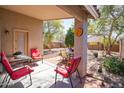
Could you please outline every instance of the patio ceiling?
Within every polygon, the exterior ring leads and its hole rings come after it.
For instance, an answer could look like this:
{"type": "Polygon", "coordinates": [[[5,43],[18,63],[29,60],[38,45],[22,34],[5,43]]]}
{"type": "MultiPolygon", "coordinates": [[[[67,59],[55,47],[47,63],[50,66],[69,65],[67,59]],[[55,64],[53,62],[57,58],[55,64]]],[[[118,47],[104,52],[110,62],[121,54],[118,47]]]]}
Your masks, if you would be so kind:
{"type": "Polygon", "coordinates": [[[29,16],[42,20],[57,19],[66,18],[70,18],[74,16],[72,16],[63,10],[58,7],[54,5],[3,5],[5,6],[1,6],[1,7],[15,12],[23,14],[29,16]]]}
{"type": "Polygon", "coordinates": [[[72,18],[74,17],[80,20],[82,20],[84,12],[86,14],[88,14],[86,15],[90,18],[96,18],[98,17],[98,13],[97,12],[93,6],[75,5],[58,5],[60,6],[56,5],[58,6],[54,5],[2,5],[4,6],[0,6],[1,7],[15,12],[20,13],[24,15],[25,15],[36,18],[42,20],[60,19],[67,18],[72,18]]]}

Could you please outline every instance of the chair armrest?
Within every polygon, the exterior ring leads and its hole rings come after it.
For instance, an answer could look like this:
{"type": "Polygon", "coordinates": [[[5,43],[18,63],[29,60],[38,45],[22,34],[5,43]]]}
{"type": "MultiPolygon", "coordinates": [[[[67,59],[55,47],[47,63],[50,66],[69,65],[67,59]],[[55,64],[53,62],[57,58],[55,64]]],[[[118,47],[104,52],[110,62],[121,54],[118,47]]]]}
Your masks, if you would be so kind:
{"type": "Polygon", "coordinates": [[[14,69],[14,72],[18,71],[25,68],[28,68],[29,72],[31,68],[29,67],[31,66],[25,65],[25,66],[18,68],[14,69]]]}
{"type": "Polygon", "coordinates": [[[66,65],[59,64],[57,64],[56,68],[63,68],[64,70],[65,66],[66,65]]]}
{"type": "Polygon", "coordinates": [[[22,66],[18,68],[13,69],[15,70],[13,71],[17,71],[26,67],[27,66],[22,66]]]}
{"type": "Polygon", "coordinates": [[[64,65],[61,65],[63,66],[58,65],[56,68],[56,69],[60,68],[65,69],[69,74],[68,67],[64,65]]]}

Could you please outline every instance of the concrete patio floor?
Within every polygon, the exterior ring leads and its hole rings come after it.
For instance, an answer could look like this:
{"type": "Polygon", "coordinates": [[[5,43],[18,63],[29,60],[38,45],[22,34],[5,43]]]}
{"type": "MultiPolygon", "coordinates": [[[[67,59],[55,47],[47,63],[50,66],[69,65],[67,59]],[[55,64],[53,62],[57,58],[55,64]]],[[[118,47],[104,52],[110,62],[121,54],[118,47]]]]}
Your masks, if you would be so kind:
{"type": "MultiPolygon", "coordinates": [[[[34,71],[32,74],[32,78],[33,84],[28,88],[71,88],[71,85],[69,80],[65,78],[64,80],[59,74],[58,76],[56,86],[55,83],[55,74],[54,70],[56,67],[56,65],[52,63],[45,61],[44,61],[43,65],[41,61],[40,61],[36,62],[36,64],[38,66],[33,67],[34,71]]],[[[9,88],[23,88],[29,85],[30,85],[30,83],[29,76],[27,76],[25,77],[20,79],[16,81],[11,80],[9,86],[9,88]]],[[[79,88],[81,87],[81,85],[78,78],[77,79],[75,73],[72,78],[73,83],[74,87],[79,88]]]]}

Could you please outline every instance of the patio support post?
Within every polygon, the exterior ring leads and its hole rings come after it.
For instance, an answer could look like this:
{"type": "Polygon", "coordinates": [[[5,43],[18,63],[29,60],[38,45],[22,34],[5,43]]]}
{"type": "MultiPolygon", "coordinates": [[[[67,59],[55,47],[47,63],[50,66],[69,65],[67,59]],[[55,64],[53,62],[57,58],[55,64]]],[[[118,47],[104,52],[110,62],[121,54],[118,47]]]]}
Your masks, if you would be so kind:
{"type": "Polygon", "coordinates": [[[81,56],[81,61],[79,65],[78,70],[82,78],[83,77],[86,75],[87,69],[87,17],[83,16],[84,18],[84,20],[80,21],[76,19],[75,20],[75,30],[78,28],[82,28],[83,30],[83,34],[80,36],[78,36],[74,35],[74,56],[81,56]]]}

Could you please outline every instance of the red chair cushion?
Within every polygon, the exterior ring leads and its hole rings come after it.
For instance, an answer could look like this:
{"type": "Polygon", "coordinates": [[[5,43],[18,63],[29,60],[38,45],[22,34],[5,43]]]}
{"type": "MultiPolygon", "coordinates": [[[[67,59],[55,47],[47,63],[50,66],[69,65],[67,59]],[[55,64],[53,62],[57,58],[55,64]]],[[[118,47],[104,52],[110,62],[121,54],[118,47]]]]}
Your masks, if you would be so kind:
{"type": "Polygon", "coordinates": [[[68,74],[67,70],[63,68],[59,67],[60,68],[55,69],[56,73],[57,73],[61,74],[64,78],[68,78],[69,75],[68,74]]]}
{"type": "Polygon", "coordinates": [[[55,69],[56,73],[58,73],[62,75],[63,77],[68,78],[70,75],[71,77],[71,73],[72,75],[76,70],[80,62],[81,58],[82,57],[76,57],[72,59],[70,65],[71,66],[63,66],[65,67],[61,66],[59,68],[59,66],[55,69]]]}
{"type": "Polygon", "coordinates": [[[39,56],[34,56],[36,57],[32,56],[33,59],[39,59],[43,58],[41,55],[39,56]]]}
{"type": "Polygon", "coordinates": [[[11,76],[12,79],[15,80],[27,75],[34,71],[34,70],[27,66],[27,67],[22,68],[13,72],[11,76]]]}
{"type": "Polygon", "coordinates": [[[71,61],[71,63],[68,69],[68,72],[71,74],[75,72],[80,62],[81,58],[82,57],[74,57],[71,61]]]}
{"type": "Polygon", "coordinates": [[[13,69],[10,64],[7,58],[6,57],[4,52],[1,53],[2,59],[2,63],[5,68],[10,75],[13,71],[13,69]]]}
{"type": "Polygon", "coordinates": [[[39,50],[37,49],[31,49],[31,54],[33,59],[40,59],[44,57],[41,55],[39,50]]]}

